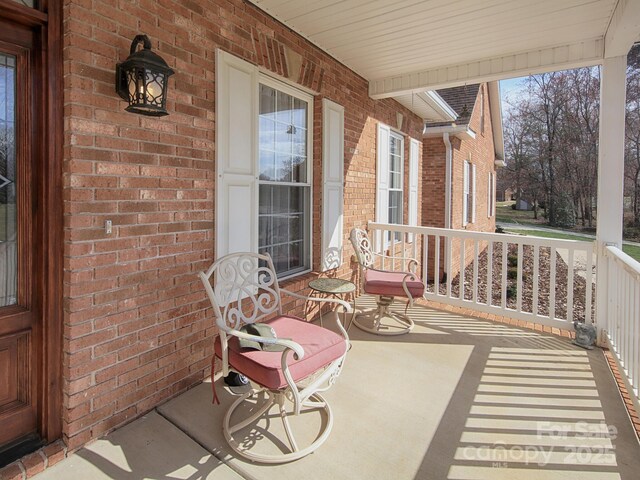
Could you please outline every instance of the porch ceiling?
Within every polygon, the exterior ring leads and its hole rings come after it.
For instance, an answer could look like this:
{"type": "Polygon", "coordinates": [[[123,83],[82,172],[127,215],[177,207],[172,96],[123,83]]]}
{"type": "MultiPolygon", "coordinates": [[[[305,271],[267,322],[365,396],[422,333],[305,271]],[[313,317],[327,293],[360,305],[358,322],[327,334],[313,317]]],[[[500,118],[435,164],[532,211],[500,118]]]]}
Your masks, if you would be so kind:
{"type": "Polygon", "coordinates": [[[375,98],[394,97],[398,95],[479,81],[491,80],[598,63],[605,57],[625,54],[640,32],[640,3],[632,0],[488,0],[373,0],[252,0],[256,5],[287,25],[370,81],[370,95],[375,98]]]}

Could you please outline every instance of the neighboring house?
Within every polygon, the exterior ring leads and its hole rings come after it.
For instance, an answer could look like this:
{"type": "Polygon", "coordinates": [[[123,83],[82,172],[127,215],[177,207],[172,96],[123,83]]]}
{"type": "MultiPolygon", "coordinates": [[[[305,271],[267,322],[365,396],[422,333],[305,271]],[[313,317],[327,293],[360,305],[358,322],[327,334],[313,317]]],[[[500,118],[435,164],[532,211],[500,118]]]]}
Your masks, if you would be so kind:
{"type": "Polygon", "coordinates": [[[501,188],[500,182],[499,178],[497,184],[496,197],[496,201],[502,202],[507,201],[512,201],[513,199],[514,193],[512,189],[510,188],[501,188]]]}
{"type": "MultiPolygon", "coordinates": [[[[496,168],[504,166],[504,152],[500,95],[497,81],[437,90],[437,94],[454,112],[453,118],[447,121],[428,121],[425,125],[423,140],[423,189],[425,193],[422,203],[422,224],[426,226],[490,232],[495,232],[495,206],[496,168]]],[[[457,274],[459,261],[459,245],[452,245],[452,275],[457,274]]],[[[472,257],[471,248],[467,247],[467,263],[472,257]]]]}

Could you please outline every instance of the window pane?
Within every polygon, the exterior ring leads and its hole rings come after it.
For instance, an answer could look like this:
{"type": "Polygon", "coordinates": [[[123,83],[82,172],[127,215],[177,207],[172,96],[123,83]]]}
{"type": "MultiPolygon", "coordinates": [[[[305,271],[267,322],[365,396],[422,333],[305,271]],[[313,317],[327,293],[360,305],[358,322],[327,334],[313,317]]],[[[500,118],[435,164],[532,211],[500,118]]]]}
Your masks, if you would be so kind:
{"type": "Polygon", "coordinates": [[[274,265],[278,274],[291,273],[308,267],[309,240],[308,235],[308,203],[309,187],[278,186],[274,185],[260,185],[259,246],[260,251],[273,252],[274,260],[274,265]],[[262,202],[272,202],[269,206],[264,206],[262,202]]]}
{"type": "Polygon", "coordinates": [[[274,180],[284,182],[288,182],[292,181],[292,156],[288,153],[277,153],[276,158],[275,173],[274,180]]]}
{"type": "Polygon", "coordinates": [[[268,86],[260,84],[260,115],[272,120],[275,119],[275,115],[276,91],[272,88],[268,86]]]}
{"type": "Polygon", "coordinates": [[[402,223],[402,191],[389,191],[389,223],[393,223],[398,224],[402,223]]]}
{"type": "Polygon", "coordinates": [[[299,127],[306,128],[307,124],[307,104],[305,101],[295,98],[294,97],[293,104],[293,125],[299,127]]]}
{"type": "Polygon", "coordinates": [[[30,7],[32,8],[36,6],[35,4],[35,0],[13,0],[13,1],[25,6],[30,7]]]}
{"type": "Polygon", "coordinates": [[[277,125],[274,121],[266,117],[261,116],[259,123],[259,149],[266,149],[274,151],[276,150],[276,137],[275,137],[277,125]]]}
{"type": "Polygon", "coordinates": [[[292,121],[293,97],[287,94],[277,91],[276,114],[276,119],[280,122],[286,123],[287,125],[291,125],[292,121]]]}
{"type": "Polygon", "coordinates": [[[15,57],[6,55],[0,54],[0,307],[17,303],[17,242],[16,167],[15,94],[15,57]]]}
{"type": "Polygon", "coordinates": [[[266,180],[271,181],[276,180],[277,176],[276,175],[275,158],[275,154],[273,151],[263,150],[261,149],[259,153],[260,159],[260,180],[266,180]]]}
{"type": "Polygon", "coordinates": [[[394,155],[402,155],[402,140],[396,136],[392,135],[390,138],[390,142],[391,154],[394,155]]]}

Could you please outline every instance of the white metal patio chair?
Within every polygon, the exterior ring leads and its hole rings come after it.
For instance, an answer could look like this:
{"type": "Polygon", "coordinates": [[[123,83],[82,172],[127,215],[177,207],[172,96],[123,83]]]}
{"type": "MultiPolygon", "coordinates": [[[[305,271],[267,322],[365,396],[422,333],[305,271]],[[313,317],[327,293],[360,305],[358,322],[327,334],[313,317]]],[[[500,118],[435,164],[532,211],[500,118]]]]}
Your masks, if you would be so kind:
{"type": "Polygon", "coordinates": [[[353,323],[362,330],[379,335],[398,335],[410,332],[414,326],[414,322],[406,313],[408,308],[413,305],[414,299],[423,296],[425,291],[425,284],[415,273],[418,263],[416,259],[404,257],[404,261],[408,263],[409,272],[382,270],[374,268],[376,257],[393,260],[402,258],[374,252],[366,231],[355,228],[351,231],[350,238],[358,264],[362,291],[376,296],[377,309],[369,312],[358,313],[354,315],[353,323]],[[408,299],[404,314],[392,311],[390,307],[396,297],[404,297],[408,299]],[[391,327],[382,321],[386,318],[396,323],[391,327]]]}
{"type": "Polygon", "coordinates": [[[282,463],[296,460],[311,453],[327,440],[333,424],[333,415],[330,407],[320,393],[332,386],[342,369],[349,344],[348,336],[336,314],[336,320],[339,334],[299,318],[283,314],[281,293],[307,301],[330,303],[344,307],[346,312],[351,311],[350,305],[342,300],[310,298],[280,289],[271,256],[251,253],[235,253],[220,258],[206,271],[199,274],[212,304],[220,334],[215,341],[215,355],[222,360],[223,375],[227,376],[231,368],[251,379],[253,388],[232,403],[223,420],[223,433],[230,447],[241,456],[261,463],[282,463]],[[324,418],[314,439],[307,446],[299,446],[288,418],[292,415],[309,414],[315,416],[315,411],[324,418]],[[275,331],[275,338],[254,335],[241,331],[242,325],[250,325],[262,320],[275,331]],[[273,433],[269,411],[276,406],[284,428],[284,434],[273,433]],[[267,439],[276,438],[266,453],[255,448],[258,438],[267,439]],[[241,348],[240,341],[257,341],[263,349],[241,348]],[[242,412],[234,413],[242,404],[251,411],[246,418],[236,419],[242,412]],[[266,428],[256,425],[262,420],[266,420],[266,428]],[[279,349],[283,351],[265,351],[265,345],[270,345],[269,350],[279,349]]]}

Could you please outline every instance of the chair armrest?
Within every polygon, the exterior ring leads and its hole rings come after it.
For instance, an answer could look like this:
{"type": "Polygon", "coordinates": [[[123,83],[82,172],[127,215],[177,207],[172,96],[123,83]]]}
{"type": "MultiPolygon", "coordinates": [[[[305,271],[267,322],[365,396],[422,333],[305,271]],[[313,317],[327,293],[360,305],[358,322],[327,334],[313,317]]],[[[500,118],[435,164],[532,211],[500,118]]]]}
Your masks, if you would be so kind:
{"type": "Polygon", "coordinates": [[[254,335],[231,328],[225,329],[225,333],[240,338],[257,342],[263,344],[272,344],[281,345],[291,350],[295,353],[297,359],[303,358],[305,353],[303,347],[293,340],[278,338],[263,337],[254,335]]]}
{"type": "Polygon", "coordinates": [[[322,303],[331,303],[342,306],[347,314],[352,312],[351,306],[348,302],[338,299],[332,299],[326,298],[310,297],[298,294],[284,289],[280,289],[281,293],[300,299],[307,301],[322,303]]]}

